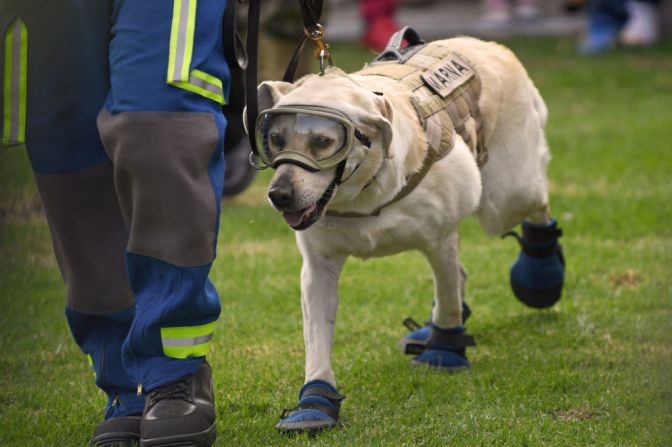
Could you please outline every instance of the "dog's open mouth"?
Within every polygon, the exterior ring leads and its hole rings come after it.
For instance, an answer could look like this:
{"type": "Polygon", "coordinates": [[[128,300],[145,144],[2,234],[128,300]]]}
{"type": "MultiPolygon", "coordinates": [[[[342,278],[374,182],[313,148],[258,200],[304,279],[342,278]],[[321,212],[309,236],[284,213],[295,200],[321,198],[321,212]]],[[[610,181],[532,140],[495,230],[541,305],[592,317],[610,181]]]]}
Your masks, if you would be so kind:
{"type": "Polygon", "coordinates": [[[315,222],[319,217],[317,210],[317,202],[308,207],[298,211],[290,212],[283,212],[283,216],[288,224],[295,230],[302,230],[307,228],[315,222]]]}
{"type": "Polygon", "coordinates": [[[336,185],[332,184],[321,198],[315,203],[301,210],[291,212],[287,211],[283,212],[283,216],[290,227],[297,231],[304,230],[308,228],[318,221],[322,215],[325,208],[332,196],[336,185]]]}

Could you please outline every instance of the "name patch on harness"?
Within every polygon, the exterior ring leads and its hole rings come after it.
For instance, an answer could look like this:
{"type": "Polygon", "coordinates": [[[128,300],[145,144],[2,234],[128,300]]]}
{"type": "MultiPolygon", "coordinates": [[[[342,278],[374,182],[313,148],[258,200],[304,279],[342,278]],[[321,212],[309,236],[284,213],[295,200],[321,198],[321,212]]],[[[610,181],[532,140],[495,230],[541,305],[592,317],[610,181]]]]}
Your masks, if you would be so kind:
{"type": "Polygon", "coordinates": [[[461,57],[453,53],[431,68],[421,76],[425,84],[433,91],[444,99],[450,95],[453,91],[473,77],[475,73],[461,57]]]}

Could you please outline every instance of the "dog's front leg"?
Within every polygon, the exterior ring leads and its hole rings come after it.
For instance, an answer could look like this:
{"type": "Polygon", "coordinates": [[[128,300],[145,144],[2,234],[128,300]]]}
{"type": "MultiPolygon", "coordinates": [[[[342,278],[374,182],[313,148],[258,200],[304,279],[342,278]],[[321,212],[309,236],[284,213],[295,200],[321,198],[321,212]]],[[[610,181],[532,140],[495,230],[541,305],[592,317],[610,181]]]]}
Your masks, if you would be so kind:
{"type": "Polygon", "coordinates": [[[338,302],[338,281],[346,256],[338,256],[326,257],[315,253],[298,237],[299,245],[303,258],[303,265],[301,273],[301,299],[304,325],[305,359],[305,382],[299,393],[299,401],[295,408],[284,413],[276,428],[284,432],[307,431],[312,432],[337,425],[340,411],[340,403],[344,398],[335,388],[335,377],[331,367],[331,352],[338,302]]]}
{"type": "Polygon", "coordinates": [[[305,381],[322,380],[336,386],[335,378],[331,366],[331,359],[332,343],[338,304],[338,283],[342,267],[346,258],[342,256],[326,257],[302,250],[303,256],[303,265],[301,273],[301,298],[304,329],[305,357],[305,381]]]}
{"type": "Polygon", "coordinates": [[[432,268],[434,276],[435,290],[434,303],[428,339],[426,341],[426,350],[415,358],[414,362],[445,369],[452,369],[469,367],[469,363],[466,357],[465,348],[474,345],[473,338],[464,334],[463,317],[463,304],[464,282],[466,275],[462,273],[458,253],[458,235],[456,230],[435,246],[428,248],[424,252],[432,268]]]}

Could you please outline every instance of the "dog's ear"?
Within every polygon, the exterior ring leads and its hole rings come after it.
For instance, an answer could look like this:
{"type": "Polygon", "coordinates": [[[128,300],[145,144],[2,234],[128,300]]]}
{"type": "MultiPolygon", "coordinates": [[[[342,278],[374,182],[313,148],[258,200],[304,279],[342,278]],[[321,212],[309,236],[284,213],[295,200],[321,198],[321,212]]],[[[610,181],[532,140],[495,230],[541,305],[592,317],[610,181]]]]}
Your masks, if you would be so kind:
{"type": "Polygon", "coordinates": [[[366,118],[367,123],[375,126],[382,132],[382,137],[383,149],[387,157],[389,157],[389,147],[391,143],[393,135],[391,123],[393,118],[393,113],[392,108],[388,100],[383,97],[376,94],[374,98],[374,103],[378,112],[377,113],[366,118]]]}
{"type": "MultiPolygon", "coordinates": [[[[258,99],[258,111],[262,111],[273,107],[279,99],[293,90],[296,86],[290,83],[279,81],[264,81],[257,87],[258,99]]],[[[246,132],[249,133],[250,129],[247,128],[247,107],[244,107],[243,114],[243,122],[246,132]]]]}
{"type": "Polygon", "coordinates": [[[296,88],[294,84],[281,81],[265,81],[260,84],[257,89],[258,95],[258,99],[259,111],[261,111],[272,108],[281,98],[296,88]]]}

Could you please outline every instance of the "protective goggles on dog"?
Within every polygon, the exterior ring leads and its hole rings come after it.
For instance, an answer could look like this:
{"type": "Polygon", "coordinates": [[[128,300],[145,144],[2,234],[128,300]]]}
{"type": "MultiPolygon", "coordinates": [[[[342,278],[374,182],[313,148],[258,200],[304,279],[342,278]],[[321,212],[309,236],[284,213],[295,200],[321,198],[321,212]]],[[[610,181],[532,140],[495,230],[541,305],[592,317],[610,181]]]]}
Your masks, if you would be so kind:
{"type": "Polygon", "coordinates": [[[256,167],[263,169],[269,167],[274,168],[283,163],[292,163],[312,171],[325,170],[336,166],[347,158],[357,140],[368,149],[371,145],[370,140],[358,130],[353,122],[344,114],[337,110],[318,106],[287,106],[261,111],[256,123],[255,135],[259,152],[256,167]]]}

